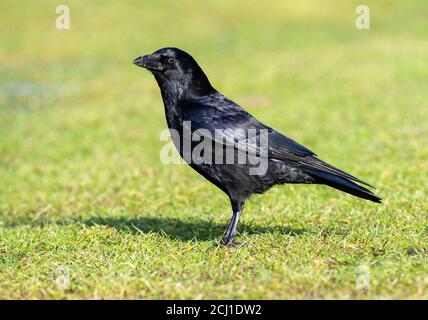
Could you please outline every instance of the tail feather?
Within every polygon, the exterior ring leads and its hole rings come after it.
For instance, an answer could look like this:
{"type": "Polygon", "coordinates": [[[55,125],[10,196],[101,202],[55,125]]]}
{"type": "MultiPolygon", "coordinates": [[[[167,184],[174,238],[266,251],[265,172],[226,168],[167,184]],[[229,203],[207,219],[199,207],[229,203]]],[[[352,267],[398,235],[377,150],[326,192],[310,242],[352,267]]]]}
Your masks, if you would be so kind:
{"type": "Polygon", "coordinates": [[[301,165],[318,170],[324,171],[339,177],[359,183],[363,184],[369,187],[374,188],[374,187],[350,174],[327,163],[316,157],[306,157],[305,156],[304,161],[301,161],[301,165]]]}
{"type": "Polygon", "coordinates": [[[347,179],[338,176],[328,172],[316,169],[310,168],[304,168],[304,172],[305,171],[310,174],[316,178],[317,182],[321,183],[345,192],[358,197],[369,200],[374,202],[381,203],[381,198],[379,197],[369,190],[347,179]]]}

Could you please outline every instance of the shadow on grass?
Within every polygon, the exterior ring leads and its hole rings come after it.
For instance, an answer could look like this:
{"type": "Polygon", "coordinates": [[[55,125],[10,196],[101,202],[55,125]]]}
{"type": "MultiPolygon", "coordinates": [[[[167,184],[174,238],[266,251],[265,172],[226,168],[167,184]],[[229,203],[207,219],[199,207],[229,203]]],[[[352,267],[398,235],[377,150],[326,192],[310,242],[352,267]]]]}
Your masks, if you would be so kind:
{"type": "MultiPolygon", "coordinates": [[[[176,239],[184,241],[196,240],[197,241],[205,241],[219,239],[226,228],[226,224],[218,224],[213,221],[207,220],[186,221],[178,219],[170,218],[144,217],[130,219],[128,218],[104,218],[98,217],[83,221],[83,223],[90,226],[97,225],[102,225],[112,227],[119,231],[124,231],[134,233],[155,233],[167,236],[172,239],[176,239]]],[[[276,233],[291,235],[299,235],[312,231],[305,229],[296,229],[280,226],[265,227],[242,223],[239,226],[239,232],[251,234],[276,233]]]]}
{"type": "MultiPolygon", "coordinates": [[[[126,232],[134,234],[145,233],[154,233],[169,237],[171,239],[177,239],[183,241],[208,241],[220,239],[227,226],[227,223],[217,223],[212,220],[192,219],[191,221],[182,219],[163,217],[140,217],[136,218],[122,217],[93,217],[88,219],[81,219],[77,218],[62,220],[42,220],[20,219],[9,223],[5,222],[3,226],[11,228],[32,225],[30,226],[48,227],[53,225],[62,226],[77,224],[91,226],[105,226],[113,228],[121,232],[126,232]]],[[[300,228],[292,228],[285,226],[256,226],[251,222],[241,222],[238,227],[239,234],[255,234],[274,233],[293,236],[305,234],[314,234],[320,231],[312,229],[300,228]]]]}

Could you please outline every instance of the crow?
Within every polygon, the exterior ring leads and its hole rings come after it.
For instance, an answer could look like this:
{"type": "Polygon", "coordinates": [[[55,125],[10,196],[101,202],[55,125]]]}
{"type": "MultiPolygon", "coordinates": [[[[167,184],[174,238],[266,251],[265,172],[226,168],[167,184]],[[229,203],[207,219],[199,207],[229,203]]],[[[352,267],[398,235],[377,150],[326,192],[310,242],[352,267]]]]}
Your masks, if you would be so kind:
{"type": "Polygon", "coordinates": [[[232,216],[220,242],[227,246],[237,246],[235,239],[238,223],[246,200],[253,194],[260,194],[274,186],[288,183],[311,184],[323,184],[361,198],[380,203],[382,199],[361,185],[372,186],[349,174],[319,159],[314,152],[262,123],[245,110],[212,87],[206,75],[191,55],[177,48],[169,47],[160,49],[151,54],[139,56],[132,63],[149,70],[154,76],[159,86],[164,105],[166,121],[175,146],[180,154],[193,169],[223,191],[229,197],[232,209],[232,216]],[[205,149],[197,146],[205,141],[205,149]],[[186,135],[187,130],[192,135],[186,135]],[[197,147],[199,152],[195,152],[197,147]]]}

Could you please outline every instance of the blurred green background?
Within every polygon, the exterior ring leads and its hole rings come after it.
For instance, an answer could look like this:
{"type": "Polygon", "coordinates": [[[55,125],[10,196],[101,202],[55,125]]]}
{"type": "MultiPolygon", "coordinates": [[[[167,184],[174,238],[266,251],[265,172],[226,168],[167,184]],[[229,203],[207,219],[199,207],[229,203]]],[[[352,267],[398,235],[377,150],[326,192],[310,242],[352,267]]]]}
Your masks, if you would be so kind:
{"type": "Polygon", "coordinates": [[[354,26],[358,1],[69,1],[71,30],[55,29],[57,1],[0,1],[0,298],[94,298],[255,298],[278,299],[312,298],[363,299],[375,298],[428,299],[428,226],[427,221],[428,119],[428,1],[364,1],[370,7],[370,30],[360,31],[354,26]],[[159,160],[160,132],[166,128],[159,90],[151,74],[131,64],[135,56],[171,45],[192,53],[217,89],[243,106],[261,120],[315,151],[321,158],[376,186],[385,203],[379,206],[321,186],[282,186],[249,200],[239,230],[240,250],[216,246],[230,215],[229,202],[223,194],[186,166],[163,166],[159,160]]]}

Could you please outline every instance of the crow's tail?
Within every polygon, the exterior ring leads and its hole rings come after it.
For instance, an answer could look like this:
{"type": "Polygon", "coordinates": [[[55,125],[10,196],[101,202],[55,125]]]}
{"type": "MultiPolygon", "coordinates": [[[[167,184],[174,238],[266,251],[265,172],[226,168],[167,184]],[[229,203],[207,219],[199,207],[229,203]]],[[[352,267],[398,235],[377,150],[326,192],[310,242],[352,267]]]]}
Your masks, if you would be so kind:
{"type": "Polygon", "coordinates": [[[347,179],[328,172],[317,169],[311,168],[304,168],[304,172],[305,171],[310,174],[315,178],[318,183],[325,184],[329,186],[345,192],[358,197],[369,200],[374,202],[381,203],[381,198],[379,197],[369,190],[347,179]]]}

